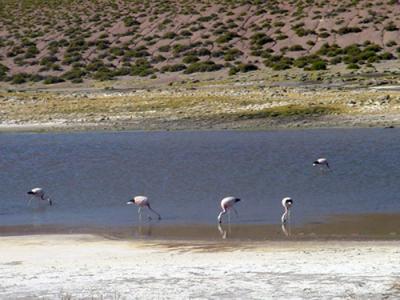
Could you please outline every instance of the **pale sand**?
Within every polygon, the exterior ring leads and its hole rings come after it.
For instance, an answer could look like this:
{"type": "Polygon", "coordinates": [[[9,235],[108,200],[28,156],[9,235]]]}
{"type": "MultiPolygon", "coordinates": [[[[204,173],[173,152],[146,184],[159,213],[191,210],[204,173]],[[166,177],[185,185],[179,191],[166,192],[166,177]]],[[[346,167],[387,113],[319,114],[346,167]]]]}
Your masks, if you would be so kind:
{"type": "Polygon", "coordinates": [[[400,295],[400,241],[368,241],[268,242],[248,244],[232,244],[223,241],[210,244],[200,242],[181,244],[170,242],[160,243],[141,241],[131,241],[109,240],[91,235],[39,235],[33,236],[0,237],[0,299],[29,299],[33,298],[48,299],[190,299],[229,299],[323,299],[342,298],[371,299],[398,299],[400,295]]]}

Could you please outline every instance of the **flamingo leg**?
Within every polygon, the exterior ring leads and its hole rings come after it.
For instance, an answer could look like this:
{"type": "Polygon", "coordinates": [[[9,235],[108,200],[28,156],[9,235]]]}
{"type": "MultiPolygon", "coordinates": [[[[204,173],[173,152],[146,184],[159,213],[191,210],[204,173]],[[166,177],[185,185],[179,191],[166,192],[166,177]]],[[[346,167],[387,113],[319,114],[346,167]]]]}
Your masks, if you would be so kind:
{"type": "Polygon", "coordinates": [[[143,221],[142,220],[142,211],[141,207],[138,208],[139,222],[143,221]]]}
{"type": "Polygon", "coordinates": [[[148,221],[151,221],[152,219],[149,213],[149,211],[150,210],[151,210],[149,206],[148,208],[149,209],[147,212],[147,215],[148,221]]]}
{"type": "Polygon", "coordinates": [[[239,217],[238,211],[233,207],[232,208],[234,211],[236,216],[239,217]]]}
{"type": "Polygon", "coordinates": [[[28,200],[28,205],[29,207],[34,197],[31,197],[29,201],[28,200]]]}
{"type": "Polygon", "coordinates": [[[161,221],[161,215],[149,206],[148,205],[149,210],[156,215],[157,215],[159,221],[160,219],[161,221]]]}

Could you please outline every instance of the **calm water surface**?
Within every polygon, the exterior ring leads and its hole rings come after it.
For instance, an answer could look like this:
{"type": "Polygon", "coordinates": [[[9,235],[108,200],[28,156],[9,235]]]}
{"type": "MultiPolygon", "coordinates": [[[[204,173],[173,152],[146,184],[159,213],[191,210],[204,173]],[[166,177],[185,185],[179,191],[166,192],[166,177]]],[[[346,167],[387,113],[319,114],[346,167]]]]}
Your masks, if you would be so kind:
{"type": "Polygon", "coordinates": [[[258,224],[278,224],[282,213],[281,198],[291,195],[295,200],[292,216],[293,223],[302,224],[324,220],[327,216],[346,213],[400,212],[400,129],[330,129],[325,130],[270,131],[266,132],[125,132],[103,133],[27,134],[0,134],[0,226],[21,225],[43,225],[50,224],[88,226],[126,226],[138,223],[137,208],[124,204],[134,195],[144,194],[150,197],[153,207],[163,215],[162,224],[172,225],[187,224],[215,224],[221,198],[228,195],[234,195],[244,200],[237,207],[240,214],[239,219],[232,215],[231,223],[258,224]],[[29,207],[27,191],[36,186],[43,187],[54,200],[54,207],[33,203],[29,207]],[[313,160],[319,157],[328,157],[332,168],[330,173],[312,167],[313,160]]]}

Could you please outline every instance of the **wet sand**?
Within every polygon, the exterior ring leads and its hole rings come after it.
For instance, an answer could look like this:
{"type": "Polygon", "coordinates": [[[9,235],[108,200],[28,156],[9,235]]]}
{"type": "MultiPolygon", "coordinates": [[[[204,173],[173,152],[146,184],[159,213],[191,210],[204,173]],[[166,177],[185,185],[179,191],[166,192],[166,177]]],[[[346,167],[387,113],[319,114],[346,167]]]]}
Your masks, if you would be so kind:
{"type": "Polygon", "coordinates": [[[296,299],[300,298],[315,299],[349,298],[362,299],[398,299],[400,295],[400,243],[398,230],[400,223],[399,214],[337,215],[324,222],[287,227],[285,232],[279,224],[223,224],[220,228],[216,225],[163,225],[159,223],[145,223],[140,226],[109,228],[92,227],[80,228],[60,226],[36,226],[28,225],[0,227],[0,299],[29,299],[33,298],[58,299],[193,299],[201,298],[236,299],[296,299]]]}
{"type": "Polygon", "coordinates": [[[162,222],[145,222],[132,224],[132,226],[104,227],[91,225],[85,227],[58,225],[26,225],[0,226],[0,236],[36,235],[51,234],[86,234],[100,236],[107,239],[131,241],[135,240],[150,241],[148,240],[161,241],[191,242],[196,241],[208,242],[231,241],[241,243],[271,241],[307,241],[338,240],[359,241],[368,240],[400,240],[400,214],[395,213],[391,214],[376,213],[372,214],[353,214],[332,216],[325,220],[321,221],[303,224],[297,224],[293,221],[285,226],[278,224],[229,224],[225,223],[220,225],[214,224],[166,224],[162,222]]]}
{"type": "Polygon", "coordinates": [[[22,299],[40,298],[45,299],[193,299],[201,298],[236,299],[296,298],[319,299],[345,298],[396,299],[400,296],[400,268],[398,264],[400,258],[399,241],[310,241],[284,242],[273,241],[254,244],[248,248],[246,244],[236,245],[223,244],[219,245],[196,242],[183,245],[169,242],[131,241],[112,240],[92,235],[38,235],[32,236],[0,237],[0,298],[5,299],[15,298],[22,299]]]}

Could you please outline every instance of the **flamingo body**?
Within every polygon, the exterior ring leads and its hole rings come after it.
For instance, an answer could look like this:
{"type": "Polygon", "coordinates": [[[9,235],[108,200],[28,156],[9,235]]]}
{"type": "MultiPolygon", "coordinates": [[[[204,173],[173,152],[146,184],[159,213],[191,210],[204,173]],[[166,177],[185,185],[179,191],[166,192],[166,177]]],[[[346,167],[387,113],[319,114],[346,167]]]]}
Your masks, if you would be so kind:
{"type": "Polygon", "coordinates": [[[34,188],[27,192],[28,195],[32,195],[34,197],[38,198],[40,200],[48,201],[48,202],[51,207],[52,203],[52,199],[51,201],[50,197],[46,197],[46,195],[43,189],[38,187],[36,188],[34,188]]]}
{"type": "Polygon", "coordinates": [[[283,224],[285,224],[288,220],[290,214],[290,210],[293,204],[293,199],[289,197],[284,197],[281,202],[283,207],[284,207],[284,212],[281,218],[282,225],[283,224]]]}
{"type": "Polygon", "coordinates": [[[237,213],[234,207],[235,204],[240,201],[240,199],[235,197],[230,196],[222,199],[220,205],[222,209],[217,218],[219,223],[223,222],[222,221],[222,216],[227,213],[228,210],[231,209],[235,210],[236,214],[237,213]]]}
{"type": "Polygon", "coordinates": [[[325,166],[329,169],[329,167],[330,169],[329,164],[326,158],[319,158],[313,162],[313,166],[318,166],[316,165],[325,166]]]}
{"type": "Polygon", "coordinates": [[[141,212],[141,208],[147,208],[156,215],[157,215],[159,221],[160,219],[161,221],[161,215],[151,208],[150,203],[148,197],[144,196],[135,196],[135,197],[127,202],[128,205],[133,204],[137,205],[139,207],[139,211],[138,212],[140,216],[141,212]]]}

